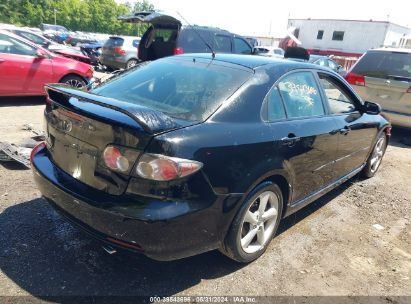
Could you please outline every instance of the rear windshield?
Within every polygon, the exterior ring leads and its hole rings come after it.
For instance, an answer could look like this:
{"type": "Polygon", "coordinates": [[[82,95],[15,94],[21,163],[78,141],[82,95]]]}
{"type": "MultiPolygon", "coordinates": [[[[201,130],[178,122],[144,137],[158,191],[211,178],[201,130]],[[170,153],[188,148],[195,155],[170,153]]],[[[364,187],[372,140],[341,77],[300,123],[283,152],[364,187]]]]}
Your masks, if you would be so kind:
{"type": "Polygon", "coordinates": [[[111,37],[106,41],[105,46],[119,47],[123,46],[124,40],[123,38],[119,37],[111,37]]]}
{"type": "Polygon", "coordinates": [[[252,75],[252,71],[240,67],[224,65],[215,61],[201,59],[197,60],[182,58],[168,58],[155,61],[137,68],[133,69],[94,89],[92,93],[143,106],[160,111],[171,117],[193,121],[204,121],[252,75]]]}
{"type": "Polygon", "coordinates": [[[354,67],[352,72],[357,74],[371,77],[382,78],[400,77],[411,78],[411,53],[387,52],[367,52],[354,67]]]}

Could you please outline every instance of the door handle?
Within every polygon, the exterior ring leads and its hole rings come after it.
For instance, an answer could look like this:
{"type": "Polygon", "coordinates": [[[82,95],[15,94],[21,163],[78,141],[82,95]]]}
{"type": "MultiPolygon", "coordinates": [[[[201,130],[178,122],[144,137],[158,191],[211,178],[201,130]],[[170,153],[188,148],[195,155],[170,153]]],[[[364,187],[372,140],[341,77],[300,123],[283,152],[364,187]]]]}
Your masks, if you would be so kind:
{"type": "Polygon", "coordinates": [[[4,62],[6,60],[1,58],[0,59],[0,63],[4,62]]]}
{"type": "Polygon", "coordinates": [[[346,126],[338,131],[341,133],[339,134],[346,135],[351,131],[350,127],[346,126]]]}
{"type": "Polygon", "coordinates": [[[301,137],[297,137],[295,134],[291,133],[286,137],[284,137],[280,139],[282,145],[288,146],[292,146],[298,141],[302,138],[301,137]]]}

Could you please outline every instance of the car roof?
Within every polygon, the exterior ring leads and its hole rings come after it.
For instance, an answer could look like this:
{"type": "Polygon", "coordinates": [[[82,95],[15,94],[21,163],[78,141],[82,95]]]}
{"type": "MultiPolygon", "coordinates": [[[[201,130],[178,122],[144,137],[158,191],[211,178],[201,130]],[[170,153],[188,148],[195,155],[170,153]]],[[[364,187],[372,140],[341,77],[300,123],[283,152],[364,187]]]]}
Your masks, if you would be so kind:
{"type": "Polygon", "coordinates": [[[392,52],[409,53],[411,53],[411,49],[403,48],[378,48],[369,50],[370,51],[392,52]]]}
{"type": "MultiPolygon", "coordinates": [[[[312,64],[307,62],[301,62],[280,58],[260,56],[251,55],[231,54],[216,54],[214,60],[225,62],[242,66],[250,69],[254,69],[263,66],[288,66],[296,68],[310,68],[319,69],[323,70],[328,71],[328,69],[324,69],[317,65],[312,64]]],[[[194,58],[211,59],[213,54],[209,53],[196,53],[194,54],[186,54],[176,56],[178,57],[185,57],[194,58]]]]}

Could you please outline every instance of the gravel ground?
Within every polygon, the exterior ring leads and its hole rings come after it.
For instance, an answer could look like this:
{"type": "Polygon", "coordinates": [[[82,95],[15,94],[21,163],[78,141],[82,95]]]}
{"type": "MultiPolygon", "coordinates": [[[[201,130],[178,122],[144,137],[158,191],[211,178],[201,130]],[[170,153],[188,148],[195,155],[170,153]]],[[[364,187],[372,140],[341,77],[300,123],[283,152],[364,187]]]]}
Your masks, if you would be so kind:
{"type": "MultiPolygon", "coordinates": [[[[268,295],[285,296],[289,295],[318,296],[326,295],[341,296],[382,296],[388,303],[393,301],[385,296],[411,296],[411,243],[410,239],[411,195],[411,147],[404,144],[411,136],[411,131],[393,130],[394,135],[380,170],[374,178],[367,180],[355,178],[283,221],[279,234],[271,243],[265,255],[249,265],[238,265],[216,251],[172,262],[156,262],[145,257],[121,252],[111,256],[102,251],[100,243],[73,228],[54,212],[42,198],[33,181],[31,172],[15,164],[0,163],[0,296],[33,295],[40,299],[50,296],[77,295],[81,296],[100,295],[200,295],[249,296],[268,295]],[[382,231],[374,228],[374,224],[382,225],[382,231]]],[[[0,99],[0,140],[18,143],[28,137],[29,133],[20,129],[24,123],[32,123],[34,127],[42,128],[43,99],[0,99]]],[[[411,298],[396,298],[400,302],[409,302],[411,298]]]]}

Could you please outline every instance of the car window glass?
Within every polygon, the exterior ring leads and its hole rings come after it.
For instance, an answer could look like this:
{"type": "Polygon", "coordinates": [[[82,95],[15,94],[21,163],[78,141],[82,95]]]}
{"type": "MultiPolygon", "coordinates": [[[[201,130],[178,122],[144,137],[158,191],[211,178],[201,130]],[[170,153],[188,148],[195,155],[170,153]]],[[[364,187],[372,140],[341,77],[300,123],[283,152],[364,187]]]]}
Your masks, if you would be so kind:
{"type": "Polygon", "coordinates": [[[277,86],[275,86],[269,93],[267,97],[267,105],[268,121],[273,121],[286,118],[285,110],[283,105],[282,102],[279,90],[277,86]]]}
{"type": "Polygon", "coordinates": [[[411,53],[389,52],[376,51],[372,51],[365,54],[352,69],[352,72],[357,74],[371,77],[380,78],[386,79],[393,76],[397,76],[402,77],[411,78],[411,53]]]}
{"type": "Polygon", "coordinates": [[[234,38],[235,53],[242,54],[251,54],[251,48],[243,39],[239,38],[234,38]]]}
{"type": "Polygon", "coordinates": [[[336,82],[328,77],[320,74],[320,81],[323,88],[325,92],[327,98],[331,113],[335,114],[348,113],[356,111],[355,105],[352,101],[336,82]]]}
{"type": "Polygon", "coordinates": [[[24,55],[35,56],[36,54],[36,48],[30,46],[13,38],[3,34],[0,34],[0,52],[3,53],[13,54],[20,55],[24,55]]]}
{"type": "Polygon", "coordinates": [[[228,36],[219,35],[215,35],[214,38],[214,51],[218,52],[227,53],[231,53],[231,38],[228,36]]]}
{"type": "Polygon", "coordinates": [[[279,90],[285,106],[288,118],[306,117],[324,115],[324,109],[317,85],[313,74],[309,72],[298,72],[287,76],[278,83],[279,90]]]}
{"type": "Polygon", "coordinates": [[[41,39],[41,38],[33,34],[26,32],[18,31],[18,34],[27,39],[32,41],[37,44],[43,44],[47,41],[45,39],[41,39]]]}
{"type": "Polygon", "coordinates": [[[323,59],[319,59],[316,63],[321,66],[328,66],[326,61],[323,59]]]}
{"type": "Polygon", "coordinates": [[[337,70],[337,64],[331,60],[328,60],[328,65],[331,69],[336,70],[337,70]]]}
{"type": "Polygon", "coordinates": [[[184,52],[188,53],[193,52],[191,53],[204,52],[208,53],[212,51],[206,44],[212,45],[212,42],[210,40],[210,36],[208,32],[199,29],[197,30],[193,30],[188,28],[184,28],[186,29],[181,30],[179,35],[178,40],[177,46],[183,48],[184,52]]]}
{"type": "Polygon", "coordinates": [[[96,94],[117,99],[132,104],[144,106],[162,112],[171,117],[194,121],[202,121],[208,117],[249,78],[253,75],[249,70],[221,65],[210,60],[200,60],[179,59],[171,57],[166,59],[161,59],[131,70],[112,80],[99,86],[91,92],[96,94]]]}

